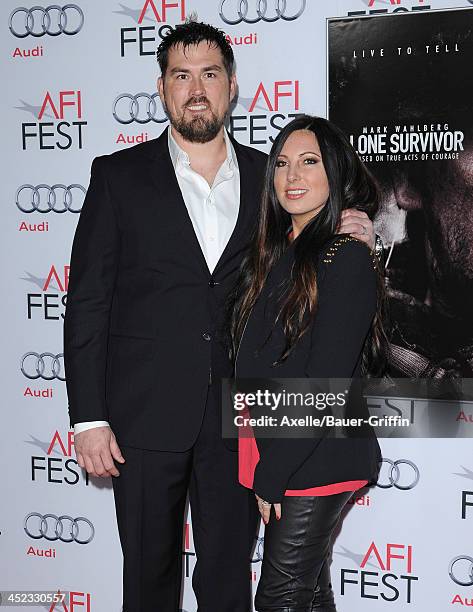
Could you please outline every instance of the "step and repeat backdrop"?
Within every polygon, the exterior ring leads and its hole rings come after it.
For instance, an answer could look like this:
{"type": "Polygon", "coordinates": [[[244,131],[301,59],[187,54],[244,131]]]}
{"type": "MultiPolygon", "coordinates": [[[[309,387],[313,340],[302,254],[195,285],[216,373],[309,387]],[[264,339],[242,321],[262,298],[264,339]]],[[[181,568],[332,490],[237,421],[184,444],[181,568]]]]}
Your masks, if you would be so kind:
{"type": "MultiPolygon", "coordinates": [[[[391,373],[395,376],[472,378],[473,361],[473,255],[472,88],[471,80],[473,3],[460,0],[128,0],[79,0],[63,5],[24,5],[15,0],[3,0],[0,7],[2,74],[2,271],[1,330],[2,412],[0,536],[0,590],[58,591],[66,595],[66,602],[39,606],[44,610],[117,612],[121,611],[121,556],[110,481],[89,478],[75,460],[73,432],[69,429],[62,348],[62,327],[68,288],[70,246],[89,180],[92,158],[157,137],[168,124],[156,91],[156,47],[168,30],[191,14],[224,30],[236,54],[239,89],[227,127],[238,140],[267,152],[280,128],[303,111],[332,118],[344,129],[381,184],[383,204],[376,226],[385,243],[387,286],[393,318],[391,373]]],[[[473,427],[473,404],[465,401],[452,410],[452,438],[381,439],[384,460],[377,486],[357,493],[345,512],[333,545],[332,579],[339,612],[442,611],[473,606],[473,458],[469,429],[473,427]]],[[[183,539],[184,573],[182,611],[196,611],[191,581],[195,558],[190,509],[183,539]]],[[[419,398],[371,398],[371,403],[388,413],[415,415],[419,398]]],[[[256,590],[264,549],[264,528],[259,530],[249,577],[256,590]]]]}

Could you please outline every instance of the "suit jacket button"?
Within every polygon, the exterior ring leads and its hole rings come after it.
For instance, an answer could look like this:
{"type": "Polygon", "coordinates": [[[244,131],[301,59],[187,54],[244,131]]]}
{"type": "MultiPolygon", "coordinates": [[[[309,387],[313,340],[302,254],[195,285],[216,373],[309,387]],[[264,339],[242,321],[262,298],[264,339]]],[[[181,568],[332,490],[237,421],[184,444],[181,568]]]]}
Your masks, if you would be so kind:
{"type": "Polygon", "coordinates": [[[211,339],[211,335],[208,333],[206,332],[202,334],[203,339],[207,341],[210,341],[211,339]]]}
{"type": "Polygon", "coordinates": [[[209,287],[213,288],[219,283],[217,283],[212,279],[208,282],[209,287]]]}

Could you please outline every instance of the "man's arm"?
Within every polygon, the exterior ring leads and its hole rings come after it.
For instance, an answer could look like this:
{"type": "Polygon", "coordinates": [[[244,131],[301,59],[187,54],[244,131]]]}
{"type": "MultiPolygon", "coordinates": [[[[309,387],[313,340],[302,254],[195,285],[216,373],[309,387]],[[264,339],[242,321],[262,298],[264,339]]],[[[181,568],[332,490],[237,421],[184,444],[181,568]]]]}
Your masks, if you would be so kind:
{"type": "Polygon", "coordinates": [[[69,407],[70,425],[78,424],[75,440],[75,449],[80,467],[85,468],[91,475],[100,476],[119,475],[112,459],[124,461],[114,435],[107,423],[108,416],[105,398],[105,383],[110,312],[118,265],[120,248],[120,235],[117,216],[114,209],[105,172],[105,160],[97,157],[92,164],[91,179],[73,241],[66,311],[64,325],[64,356],[69,407]]]}
{"type": "Polygon", "coordinates": [[[110,312],[119,258],[120,240],[117,217],[112,204],[111,197],[105,174],[103,158],[96,158],[92,165],[90,183],[74,237],[71,254],[70,271],[64,326],[64,357],[71,426],[76,422],[108,420],[105,398],[105,380],[110,312]]]}
{"type": "Polygon", "coordinates": [[[78,434],[93,428],[105,426],[109,426],[109,423],[106,421],[93,421],[89,422],[85,422],[75,423],[74,426],[74,433],[75,437],[78,434]]]}

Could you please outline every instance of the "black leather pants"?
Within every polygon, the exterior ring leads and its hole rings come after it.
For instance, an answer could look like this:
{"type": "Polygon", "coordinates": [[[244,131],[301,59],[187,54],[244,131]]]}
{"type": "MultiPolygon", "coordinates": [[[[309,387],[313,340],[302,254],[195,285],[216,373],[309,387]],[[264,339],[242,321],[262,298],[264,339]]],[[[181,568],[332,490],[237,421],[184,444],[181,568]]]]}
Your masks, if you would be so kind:
{"type": "Polygon", "coordinates": [[[330,581],[328,558],[330,547],[330,537],[339,519],[341,511],[353,493],[346,492],[322,497],[284,497],[282,504],[282,515],[279,522],[272,511],[269,523],[265,529],[265,541],[261,575],[255,598],[255,609],[259,612],[336,612],[330,581]]]}

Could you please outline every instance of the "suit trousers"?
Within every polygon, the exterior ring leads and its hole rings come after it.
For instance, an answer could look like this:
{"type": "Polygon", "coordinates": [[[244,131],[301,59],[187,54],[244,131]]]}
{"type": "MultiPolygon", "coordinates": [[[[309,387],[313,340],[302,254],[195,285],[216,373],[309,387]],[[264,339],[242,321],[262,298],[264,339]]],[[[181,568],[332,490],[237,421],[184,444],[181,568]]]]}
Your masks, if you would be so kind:
{"type": "MultiPolygon", "coordinates": [[[[238,454],[225,447],[221,437],[219,389],[216,385],[210,385],[200,433],[191,449],[181,452],[147,450],[120,446],[126,463],[117,465],[121,475],[112,479],[119,534],[124,558],[123,573],[123,612],[177,612],[180,608],[183,567],[183,525],[187,492],[189,496],[192,516],[192,531],[196,556],[192,582],[198,605],[198,612],[250,612],[251,604],[250,560],[259,517],[254,494],[238,484],[238,454]]],[[[188,566],[192,568],[193,558],[188,566]]]]}
{"type": "Polygon", "coordinates": [[[255,598],[255,608],[259,612],[336,612],[330,581],[328,557],[330,549],[330,540],[343,508],[353,493],[345,492],[334,495],[317,497],[313,496],[285,497],[282,502],[281,519],[277,521],[273,513],[265,529],[265,545],[260,579],[255,598]]]}

